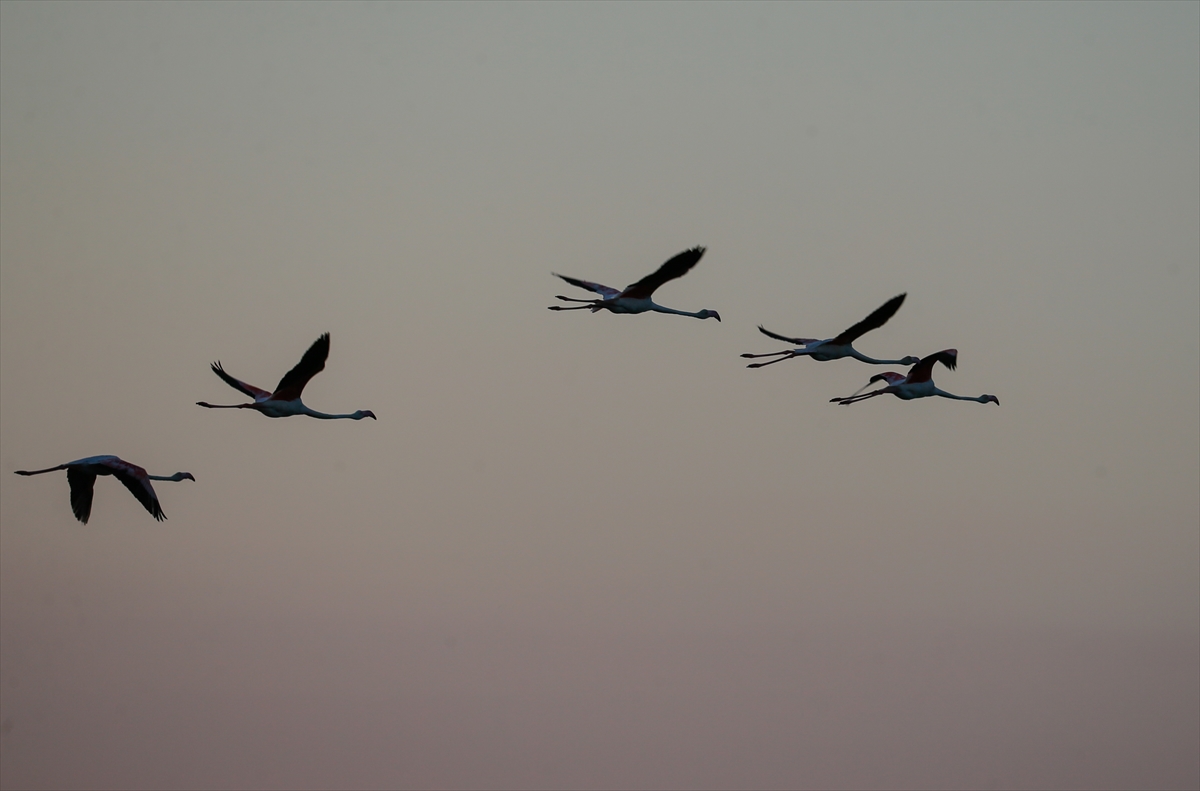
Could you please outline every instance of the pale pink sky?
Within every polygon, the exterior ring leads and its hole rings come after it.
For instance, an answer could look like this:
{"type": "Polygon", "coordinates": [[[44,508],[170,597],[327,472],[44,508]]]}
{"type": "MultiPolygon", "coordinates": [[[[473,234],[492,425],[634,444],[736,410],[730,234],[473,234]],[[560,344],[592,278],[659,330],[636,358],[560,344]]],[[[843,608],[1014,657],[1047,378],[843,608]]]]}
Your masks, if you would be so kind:
{"type": "Polygon", "coordinates": [[[964,788],[1197,788],[1200,772],[1200,4],[53,4],[4,1],[0,16],[0,786],[7,788],[591,787],[964,788]],[[829,338],[902,290],[910,295],[899,314],[856,346],[879,358],[958,348],[959,370],[934,376],[949,391],[999,394],[1001,405],[881,398],[846,409],[827,403],[890,367],[798,360],[751,372],[737,355],[781,348],[754,328],[829,338]],[[316,410],[374,409],[379,422],[279,420],[194,406],[238,397],[207,369],[218,358],[234,376],[271,387],[322,331],[333,333],[329,364],[304,393],[316,410]],[[545,311],[567,288],[551,270],[623,287],[693,244],[709,246],[699,266],[655,295],[673,308],[717,308],[725,321],[545,311]],[[156,524],[115,480],[99,480],[90,525],[72,518],[64,474],[21,479],[10,473],[104,453],[198,480],[157,486],[168,521],[156,524]]]}

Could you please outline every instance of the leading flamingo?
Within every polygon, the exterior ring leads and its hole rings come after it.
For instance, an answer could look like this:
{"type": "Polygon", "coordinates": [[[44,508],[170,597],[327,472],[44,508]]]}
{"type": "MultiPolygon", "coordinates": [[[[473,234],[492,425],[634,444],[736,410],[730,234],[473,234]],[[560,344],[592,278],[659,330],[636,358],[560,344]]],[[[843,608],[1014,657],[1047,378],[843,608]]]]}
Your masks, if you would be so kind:
{"type": "Polygon", "coordinates": [[[941,390],[934,385],[931,376],[935,363],[940,362],[950,370],[956,369],[957,349],[947,349],[928,356],[920,360],[909,372],[907,376],[893,372],[885,372],[871,377],[867,385],[851,396],[834,398],[830,401],[846,405],[884,394],[892,394],[903,400],[911,400],[924,397],[937,396],[958,400],[976,401],[982,403],[1000,403],[997,396],[986,394],[975,397],[957,395],[941,390]],[[888,386],[860,395],[861,391],[876,381],[888,381],[888,386]]]}
{"type": "Polygon", "coordinates": [[[157,521],[166,519],[150,481],[167,481],[196,480],[189,472],[178,472],[171,476],[161,476],[151,475],[143,468],[112,455],[104,455],[81,459],[45,469],[33,471],[16,470],[17,475],[30,476],[66,469],[69,484],[71,505],[74,514],[80,522],[86,524],[89,518],[93,499],[93,488],[96,477],[100,475],[113,475],[127,488],[157,521]]]}
{"type": "Polygon", "coordinates": [[[650,311],[694,317],[700,319],[715,318],[721,322],[721,316],[714,310],[704,309],[693,313],[661,306],[651,300],[652,293],[667,281],[684,276],[700,259],[707,248],[699,246],[680,253],[668,260],[655,272],[628,286],[622,291],[596,283],[551,273],[573,285],[600,294],[602,298],[588,300],[572,298],[560,295],[555,297],[563,301],[585,303],[576,307],[549,306],[550,310],[556,311],[590,309],[593,313],[603,309],[616,313],[637,314],[650,311]]]}
{"type": "Polygon", "coordinates": [[[299,363],[281,379],[274,392],[269,392],[239,380],[226,373],[219,361],[211,364],[212,371],[233,388],[254,399],[254,403],[231,405],[214,405],[201,401],[196,404],[209,408],[254,409],[267,416],[274,418],[301,415],[322,419],[345,419],[360,420],[367,417],[378,419],[371,410],[361,410],[348,414],[330,414],[318,412],[307,407],[301,400],[302,391],[310,379],[324,369],[330,346],[330,333],[323,333],[307,350],[299,363]]]}
{"type": "Polygon", "coordinates": [[[791,338],[770,332],[760,325],[759,331],[771,338],[800,345],[804,348],[761,354],[742,353],[742,358],[778,357],[767,362],[747,364],[747,368],[759,368],[797,356],[809,356],[816,361],[827,361],[850,357],[872,364],[912,365],[920,361],[917,356],[909,356],[895,360],[879,360],[863,355],[851,346],[853,341],[868,332],[884,325],[897,311],[906,298],[905,292],[889,300],[863,320],[831,339],[820,340],[811,338],[791,338]]]}

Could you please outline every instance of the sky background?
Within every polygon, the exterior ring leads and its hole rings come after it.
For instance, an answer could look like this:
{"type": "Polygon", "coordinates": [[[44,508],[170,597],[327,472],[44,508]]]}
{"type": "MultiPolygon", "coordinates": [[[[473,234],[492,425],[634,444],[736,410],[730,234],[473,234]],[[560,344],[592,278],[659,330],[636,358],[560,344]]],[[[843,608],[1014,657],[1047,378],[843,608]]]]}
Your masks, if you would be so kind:
{"type": "Polygon", "coordinates": [[[0,779],[5,788],[757,787],[762,788],[1196,788],[1200,771],[1200,4],[66,4],[1,2],[0,15],[0,779]],[[909,297],[894,319],[856,344],[877,358],[959,349],[958,371],[936,370],[937,385],[958,394],[997,393],[1002,405],[881,398],[848,408],[828,404],[889,367],[798,359],[752,372],[737,355],[783,348],[754,329],[830,338],[900,291],[909,297]],[[555,294],[573,294],[551,271],[622,287],[697,243],[709,250],[693,271],[655,294],[666,306],[719,310],[724,320],[547,312],[555,294]],[[279,420],[194,406],[242,400],[208,370],[218,358],[234,376],[269,389],[326,330],[333,350],[304,399],[320,411],[375,410],[379,422],[279,420]],[[73,520],[65,475],[16,478],[11,473],[111,453],[163,474],[190,470],[197,480],[156,486],[169,521],[157,524],[114,479],[99,479],[90,525],[73,520]]]}

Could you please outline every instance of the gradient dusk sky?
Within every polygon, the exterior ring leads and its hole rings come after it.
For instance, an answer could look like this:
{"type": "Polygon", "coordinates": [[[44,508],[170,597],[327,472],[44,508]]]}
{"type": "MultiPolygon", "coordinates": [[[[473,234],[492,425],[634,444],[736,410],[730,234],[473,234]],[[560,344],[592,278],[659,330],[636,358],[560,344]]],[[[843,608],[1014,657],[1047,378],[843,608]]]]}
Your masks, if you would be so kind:
{"type": "Polygon", "coordinates": [[[117,788],[1197,788],[1200,776],[1200,3],[1,3],[0,12],[0,784],[4,789],[117,788]],[[738,354],[782,349],[755,329],[830,338],[899,292],[909,297],[894,319],[855,345],[876,358],[959,349],[958,370],[936,369],[937,385],[961,395],[998,394],[1001,404],[879,398],[846,408],[828,403],[892,367],[799,359],[751,371],[738,354]],[[654,295],[672,308],[719,310],[724,321],[547,311],[557,293],[583,297],[551,271],[623,287],[694,244],[709,248],[696,268],[654,295]],[[379,421],[280,420],[194,406],[240,400],[208,366],[268,388],[327,330],[333,349],[304,399],[319,411],[375,410],[379,421]],[[190,470],[197,480],[156,486],[168,521],[157,524],[114,479],[99,479],[90,524],[72,518],[65,475],[12,475],[97,454],[116,454],[161,475],[190,470]]]}

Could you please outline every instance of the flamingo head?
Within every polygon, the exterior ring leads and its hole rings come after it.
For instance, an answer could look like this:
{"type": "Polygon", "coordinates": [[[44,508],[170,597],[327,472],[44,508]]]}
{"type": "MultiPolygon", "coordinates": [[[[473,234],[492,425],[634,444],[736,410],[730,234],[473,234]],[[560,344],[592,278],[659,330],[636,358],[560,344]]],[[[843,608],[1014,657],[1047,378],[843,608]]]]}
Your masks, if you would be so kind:
{"type": "Polygon", "coordinates": [[[986,394],[980,397],[981,403],[985,403],[990,402],[994,403],[998,406],[1000,403],[998,397],[990,394],[986,394]]]}
{"type": "Polygon", "coordinates": [[[171,480],[176,481],[188,480],[195,481],[194,477],[191,473],[187,472],[178,472],[171,476],[171,480]]]}
{"type": "Polygon", "coordinates": [[[702,319],[706,319],[711,317],[717,319],[720,323],[721,318],[718,312],[714,310],[708,309],[704,309],[699,312],[697,317],[702,319]]]}
{"type": "Polygon", "coordinates": [[[368,417],[374,420],[377,420],[376,415],[372,411],[368,410],[360,410],[354,413],[353,419],[360,420],[368,417]]]}
{"type": "Polygon", "coordinates": [[[920,358],[915,356],[907,356],[901,359],[900,364],[909,366],[914,365],[920,361],[920,358]]]}

